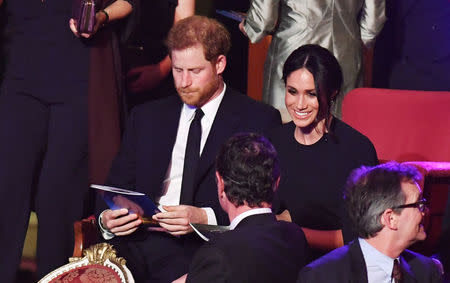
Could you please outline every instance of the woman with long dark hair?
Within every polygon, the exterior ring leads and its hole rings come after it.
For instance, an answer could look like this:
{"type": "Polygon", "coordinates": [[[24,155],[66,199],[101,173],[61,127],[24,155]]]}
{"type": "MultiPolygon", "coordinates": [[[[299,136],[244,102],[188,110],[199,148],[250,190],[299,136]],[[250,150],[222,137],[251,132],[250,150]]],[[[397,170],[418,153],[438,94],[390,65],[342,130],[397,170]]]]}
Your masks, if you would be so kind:
{"type": "Polygon", "coordinates": [[[292,121],[282,126],[272,134],[271,139],[278,152],[282,171],[280,185],[278,193],[281,217],[296,223],[303,228],[311,247],[326,250],[330,250],[342,244],[342,229],[346,221],[342,203],[342,194],[344,185],[349,174],[352,170],[363,165],[374,165],[378,162],[376,152],[369,139],[331,114],[331,108],[340,92],[342,81],[342,73],[339,64],[334,56],[326,49],[317,45],[304,45],[293,52],[287,59],[283,69],[283,79],[286,85],[285,104],[292,121]]]}

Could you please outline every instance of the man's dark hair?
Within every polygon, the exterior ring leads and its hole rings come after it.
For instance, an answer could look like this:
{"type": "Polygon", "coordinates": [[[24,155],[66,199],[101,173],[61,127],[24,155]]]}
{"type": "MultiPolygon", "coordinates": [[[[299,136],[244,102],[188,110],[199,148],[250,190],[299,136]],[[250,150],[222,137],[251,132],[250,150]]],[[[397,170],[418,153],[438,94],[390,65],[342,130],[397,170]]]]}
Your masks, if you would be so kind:
{"type": "MultiPolygon", "coordinates": [[[[348,179],[344,195],[349,215],[352,221],[354,229],[359,237],[368,239],[375,236],[383,227],[379,219],[386,209],[405,204],[406,197],[400,185],[404,182],[418,182],[421,178],[421,176],[415,167],[394,162],[387,163],[372,167],[367,167],[363,166],[354,170],[348,179]]],[[[393,210],[398,213],[401,209],[393,210]]]]}
{"type": "Polygon", "coordinates": [[[271,204],[273,199],[280,173],[279,163],[276,150],[266,137],[253,133],[241,133],[233,136],[223,145],[216,159],[216,169],[219,174],[224,180],[224,190],[229,200],[236,206],[240,206],[246,204],[251,207],[259,207],[264,202],[271,204]]]}

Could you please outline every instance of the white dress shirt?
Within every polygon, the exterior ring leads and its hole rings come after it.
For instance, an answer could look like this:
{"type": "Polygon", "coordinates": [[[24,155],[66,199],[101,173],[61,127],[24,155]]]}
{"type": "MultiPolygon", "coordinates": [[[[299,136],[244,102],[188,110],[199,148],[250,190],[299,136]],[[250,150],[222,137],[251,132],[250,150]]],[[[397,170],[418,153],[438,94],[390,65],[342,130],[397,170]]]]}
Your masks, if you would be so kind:
{"type": "MultiPolygon", "coordinates": [[[[180,201],[182,180],[183,173],[184,159],[190,124],[194,118],[196,108],[186,104],[183,104],[180,116],[176,139],[172,152],[172,156],[166,174],[166,178],[163,182],[163,191],[160,198],[155,200],[158,204],[158,208],[163,211],[162,205],[179,205],[180,201]]],[[[206,142],[217,112],[226,90],[226,86],[224,82],[224,87],[221,93],[216,97],[201,107],[204,114],[201,120],[201,124],[202,130],[200,146],[200,155],[202,152],[206,142]]],[[[209,207],[203,207],[208,217],[208,224],[213,225],[217,225],[217,221],[213,209],[209,207]]],[[[110,239],[115,236],[100,225],[100,229],[104,238],[106,239],[110,239]]],[[[103,212],[99,217],[100,219],[103,212]]]]}
{"type": "MultiPolygon", "coordinates": [[[[161,205],[179,205],[180,201],[182,181],[184,161],[186,147],[190,125],[194,118],[195,114],[196,108],[183,103],[183,107],[180,116],[179,124],[175,144],[172,152],[172,156],[166,176],[166,178],[163,183],[163,191],[161,197],[157,201],[159,204],[159,210],[164,211],[161,205]]],[[[205,113],[201,120],[201,125],[202,131],[200,145],[200,156],[208,137],[217,112],[224,95],[227,86],[224,84],[223,92],[200,108],[205,113]]],[[[211,208],[204,208],[208,217],[208,224],[216,225],[217,221],[214,212],[211,208]]]]}
{"type": "Polygon", "coordinates": [[[394,282],[392,278],[392,274],[394,259],[382,253],[375,248],[363,239],[362,238],[358,238],[359,243],[362,251],[366,266],[367,271],[368,283],[389,283],[394,282]]]}

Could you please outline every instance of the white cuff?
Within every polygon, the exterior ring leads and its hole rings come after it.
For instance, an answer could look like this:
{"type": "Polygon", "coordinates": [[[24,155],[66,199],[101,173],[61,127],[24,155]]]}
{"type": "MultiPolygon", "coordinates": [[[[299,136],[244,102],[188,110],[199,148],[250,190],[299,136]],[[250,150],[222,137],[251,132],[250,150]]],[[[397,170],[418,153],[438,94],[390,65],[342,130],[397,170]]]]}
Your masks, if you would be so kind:
{"type": "Polygon", "coordinates": [[[99,226],[102,237],[106,240],[109,240],[115,237],[115,234],[111,233],[107,228],[103,227],[101,219],[103,214],[106,210],[105,210],[99,215],[98,222],[99,226]]]}
{"type": "Polygon", "coordinates": [[[204,207],[200,209],[202,209],[206,212],[208,221],[207,224],[212,225],[217,225],[217,222],[215,214],[212,208],[208,207],[204,207]]]}

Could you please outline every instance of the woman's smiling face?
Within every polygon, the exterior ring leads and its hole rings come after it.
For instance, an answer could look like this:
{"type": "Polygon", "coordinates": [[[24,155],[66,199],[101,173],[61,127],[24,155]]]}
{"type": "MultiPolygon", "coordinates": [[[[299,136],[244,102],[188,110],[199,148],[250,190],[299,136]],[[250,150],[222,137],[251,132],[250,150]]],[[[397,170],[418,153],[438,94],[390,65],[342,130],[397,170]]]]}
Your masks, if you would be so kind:
{"type": "Polygon", "coordinates": [[[296,126],[301,129],[312,126],[316,121],[319,111],[319,103],[313,75],[305,68],[302,68],[290,73],[286,80],[286,86],[285,103],[288,111],[296,126]]]}

